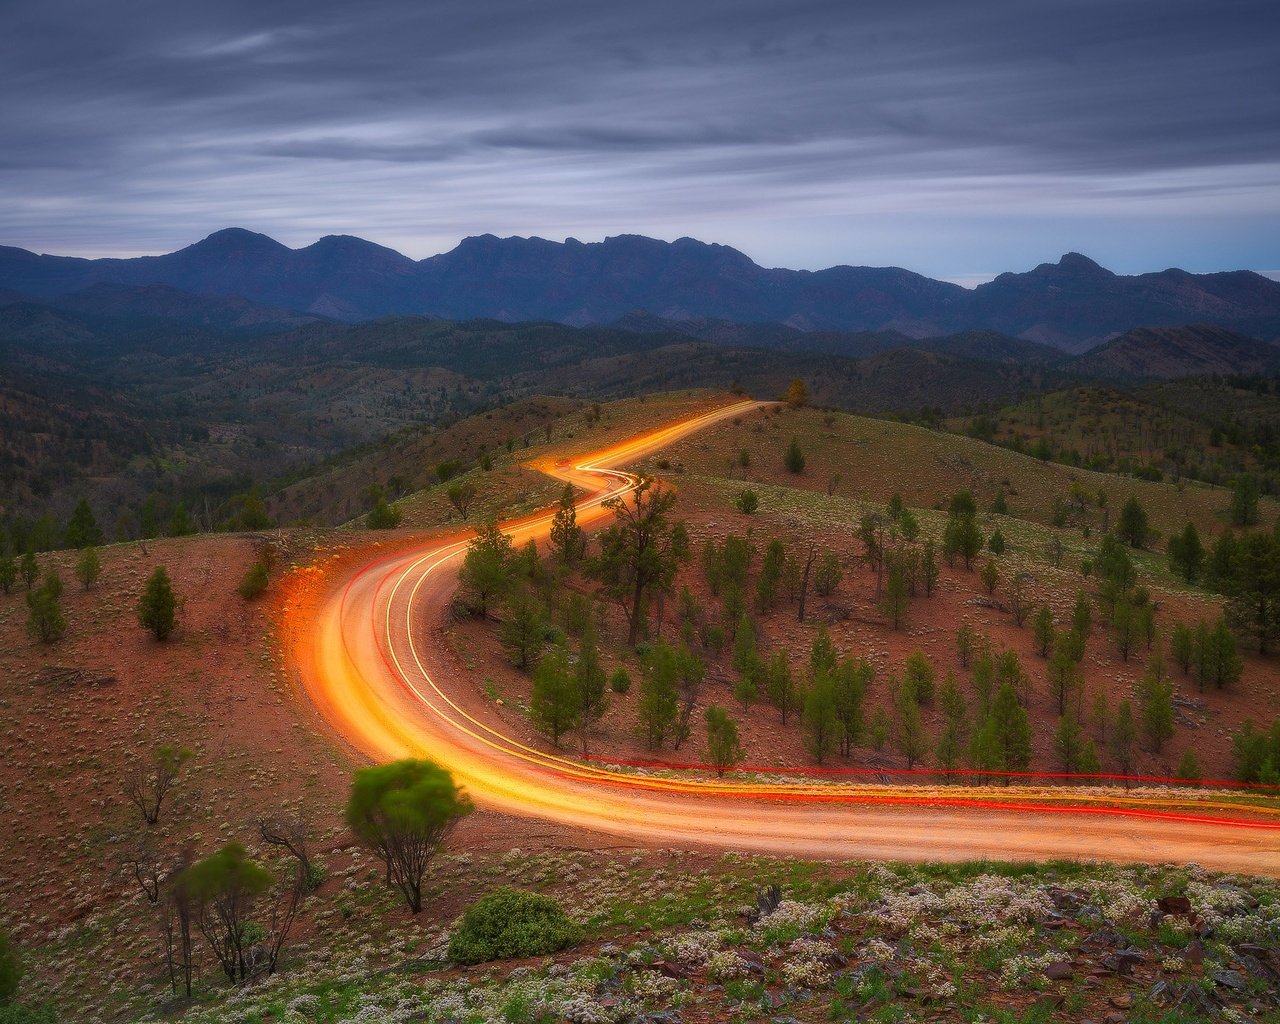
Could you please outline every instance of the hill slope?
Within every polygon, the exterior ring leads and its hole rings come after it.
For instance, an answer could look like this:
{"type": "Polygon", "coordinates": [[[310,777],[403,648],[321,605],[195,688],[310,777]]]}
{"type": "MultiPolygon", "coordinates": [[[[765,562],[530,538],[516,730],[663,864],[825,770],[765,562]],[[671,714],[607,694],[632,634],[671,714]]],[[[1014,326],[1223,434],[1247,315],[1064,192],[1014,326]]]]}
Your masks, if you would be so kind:
{"type": "Polygon", "coordinates": [[[1070,368],[1084,375],[1122,382],[1180,378],[1210,374],[1270,374],[1280,370],[1280,348],[1221,328],[1200,324],[1183,327],[1134,329],[1107,343],[1089,351],[1071,363],[1070,368]]]}

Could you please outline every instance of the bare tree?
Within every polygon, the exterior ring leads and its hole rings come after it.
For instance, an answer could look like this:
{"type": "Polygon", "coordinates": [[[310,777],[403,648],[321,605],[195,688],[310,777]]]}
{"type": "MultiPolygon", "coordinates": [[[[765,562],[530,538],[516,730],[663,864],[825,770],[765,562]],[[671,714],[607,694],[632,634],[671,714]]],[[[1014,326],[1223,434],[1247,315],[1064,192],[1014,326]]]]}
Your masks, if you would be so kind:
{"type": "Polygon", "coordinates": [[[186,998],[191,999],[194,967],[193,923],[195,918],[194,907],[186,882],[186,871],[194,860],[189,846],[181,852],[164,879],[163,899],[159,903],[162,946],[172,990],[176,995],[181,980],[186,998]]]}
{"type": "Polygon", "coordinates": [[[157,822],[164,799],[180,777],[184,764],[192,756],[189,750],[165,745],[155,748],[149,758],[138,764],[126,774],[123,784],[124,794],[139,811],[147,825],[153,825],[157,822]]]}
{"type": "Polygon", "coordinates": [[[817,544],[810,542],[803,572],[799,595],[798,616],[798,622],[803,623],[805,619],[806,602],[812,566],[817,552],[817,544]]]}
{"type": "Polygon", "coordinates": [[[465,520],[476,494],[476,485],[469,481],[462,481],[449,486],[447,493],[449,501],[462,518],[465,520]]]}
{"type": "Polygon", "coordinates": [[[306,893],[312,892],[319,884],[318,874],[313,868],[308,847],[309,831],[308,823],[300,814],[286,817],[260,817],[257,822],[259,834],[264,843],[286,850],[297,860],[298,883],[306,893]]]}
{"type": "Polygon", "coordinates": [[[132,874],[148,902],[153,905],[158,904],[164,873],[163,862],[157,851],[150,833],[144,833],[131,844],[123,859],[123,867],[132,874]]]}

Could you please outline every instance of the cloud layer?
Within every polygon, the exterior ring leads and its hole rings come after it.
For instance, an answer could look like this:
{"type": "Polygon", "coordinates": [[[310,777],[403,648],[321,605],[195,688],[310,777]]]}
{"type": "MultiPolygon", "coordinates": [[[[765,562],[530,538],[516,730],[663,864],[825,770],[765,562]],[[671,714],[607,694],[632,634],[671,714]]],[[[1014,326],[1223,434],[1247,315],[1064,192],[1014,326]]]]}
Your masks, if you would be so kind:
{"type": "Polygon", "coordinates": [[[541,0],[530,2],[214,0],[198,5],[49,0],[11,15],[0,39],[0,242],[48,251],[95,255],[166,251],[229,223],[251,227],[298,246],[328,232],[361,234],[420,258],[479,231],[591,238],[627,231],[670,237],[688,234],[737,245],[764,263],[813,267],[836,263],[896,263],[941,277],[1011,269],[1078,248],[1121,270],[1280,266],[1280,10],[1273,1],[1105,0],[832,2],[541,0]]]}

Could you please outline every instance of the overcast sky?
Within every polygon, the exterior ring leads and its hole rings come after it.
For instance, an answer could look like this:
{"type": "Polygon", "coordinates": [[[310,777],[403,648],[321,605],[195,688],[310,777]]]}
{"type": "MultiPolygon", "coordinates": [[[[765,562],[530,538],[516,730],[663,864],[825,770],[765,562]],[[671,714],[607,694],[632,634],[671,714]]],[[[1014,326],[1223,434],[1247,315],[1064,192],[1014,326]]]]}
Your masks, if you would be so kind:
{"type": "Polygon", "coordinates": [[[1028,267],[1076,249],[1119,271],[1247,268],[1280,272],[1280,1],[774,0],[466,0],[203,0],[199,5],[150,0],[43,0],[6,4],[0,58],[0,244],[85,256],[172,251],[224,226],[247,226],[298,247],[329,233],[357,234],[419,258],[451,248],[462,236],[486,232],[590,240],[625,232],[731,243],[764,265],[814,268],[840,263],[901,266],[951,280],[1028,267]]]}

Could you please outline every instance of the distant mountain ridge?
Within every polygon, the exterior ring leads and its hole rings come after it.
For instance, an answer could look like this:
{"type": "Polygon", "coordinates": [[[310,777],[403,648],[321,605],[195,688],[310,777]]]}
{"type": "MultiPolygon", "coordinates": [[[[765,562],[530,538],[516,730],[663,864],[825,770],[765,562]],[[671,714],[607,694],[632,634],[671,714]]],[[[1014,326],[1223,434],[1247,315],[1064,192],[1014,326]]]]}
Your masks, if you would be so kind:
{"type": "Polygon", "coordinates": [[[229,227],[177,252],[160,256],[94,260],[38,254],[0,246],[0,290],[46,301],[104,284],[133,287],[167,286],[205,297],[238,298],[269,309],[353,322],[401,314],[424,314],[452,320],[552,321],[577,326],[614,324],[642,314],[664,322],[707,321],[747,328],[780,324],[802,332],[890,332],[912,339],[988,331],[1077,353],[1132,328],[1203,323],[1273,342],[1280,341],[1280,283],[1246,270],[1198,275],[1175,269],[1134,276],[1116,275],[1076,252],[1023,273],[1006,273],[972,291],[899,268],[838,266],[814,272],[761,267],[735,248],[684,238],[669,242],[625,234],[590,243],[488,235],[468,237],[451,251],[417,262],[391,249],[351,236],[328,236],[297,250],[250,230],[229,227]]]}

